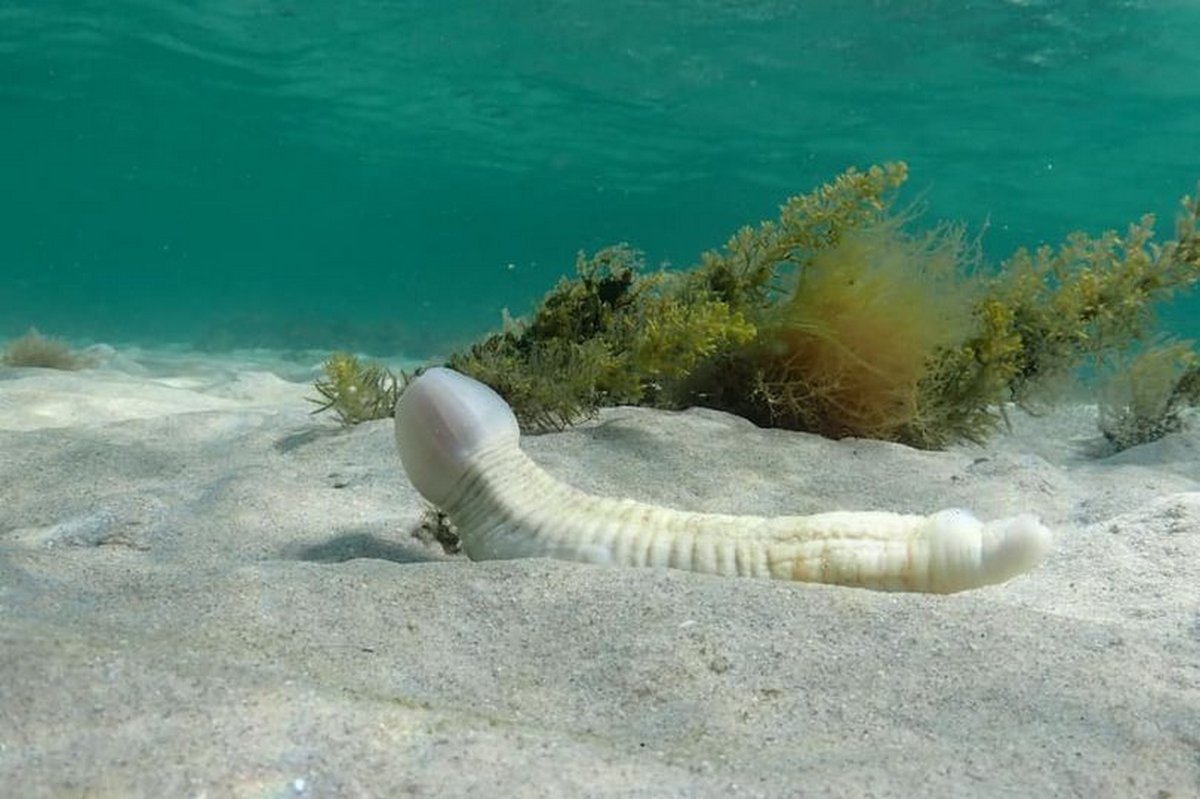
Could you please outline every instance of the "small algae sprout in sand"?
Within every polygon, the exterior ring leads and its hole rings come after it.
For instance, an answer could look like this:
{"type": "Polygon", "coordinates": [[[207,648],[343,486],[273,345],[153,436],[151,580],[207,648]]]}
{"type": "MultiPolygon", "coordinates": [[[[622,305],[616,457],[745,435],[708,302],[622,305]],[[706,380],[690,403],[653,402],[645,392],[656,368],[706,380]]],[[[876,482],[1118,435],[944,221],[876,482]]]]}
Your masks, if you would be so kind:
{"type": "Polygon", "coordinates": [[[392,415],[399,393],[407,378],[403,373],[398,377],[385,367],[376,363],[364,363],[352,354],[339,352],[331,355],[324,363],[324,376],[314,383],[314,387],[321,396],[309,400],[319,406],[313,413],[332,411],[342,425],[349,426],[372,420],[388,418],[392,415]]]}
{"type": "Polygon", "coordinates": [[[473,560],[546,557],[610,565],[667,567],[709,574],[819,582],[881,590],[950,593],[1005,581],[1038,565],[1050,547],[1050,532],[1029,514],[984,523],[962,509],[945,510],[926,516],[880,512],[833,512],[804,516],[759,517],[687,512],[629,500],[594,496],[562,483],[536,465],[519,447],[519,424],[508,404],[488,386],[455,371],[434,367],[414,379],[403,392],[395,413],[395,436],[403,466],[414,487],[455,525],[464,550],[473,560]]]}
{"type": "Polygon", "coordinates": [[[0,364],[13,367],[33,367],[63,370],[78,370],[94,366],[96,362],[91,358],[75,353],[64,341],[42,335],[35,329],[31,328],[26,334],[10,342],[0,354],[0,364]]]}

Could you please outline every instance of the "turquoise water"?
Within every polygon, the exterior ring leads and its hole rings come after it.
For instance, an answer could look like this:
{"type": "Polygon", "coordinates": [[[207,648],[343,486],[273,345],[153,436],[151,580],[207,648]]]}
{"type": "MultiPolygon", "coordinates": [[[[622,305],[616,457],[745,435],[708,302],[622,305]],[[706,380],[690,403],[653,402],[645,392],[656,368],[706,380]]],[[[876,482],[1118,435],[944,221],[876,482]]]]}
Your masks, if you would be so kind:
{"type": "MultiPolygon", "coordinates": [[[[241,346],[350,347],[376,353],[432,353],[496,325],[504,306],[519,314],[573,266],[575,251],[626,240],[646,251],[649,261],[686,266],[741,224],[769,217],[788,194],[807,190],[847,167],[900,158],[910,163],[909,198],[924,197],[929,219],[954,218],[986,230],[985,252],[997,261],[1018,245],[1060,240],[1067,230],[1121,226],[1152,210],[1168,233],[1179,196],[1194,190],[1200,169],[1200,3],[1151,0],[1028,0],[807,2],[703,0],[312,2],[296,0],[0,0],[0,336],[17,335],[30,326],[83,341],[182,343],[213,349],[241,346]]],[[[1195,336],[1188,318],[1198,301],[1173,309],[1172,327],[1195,336]]]]}

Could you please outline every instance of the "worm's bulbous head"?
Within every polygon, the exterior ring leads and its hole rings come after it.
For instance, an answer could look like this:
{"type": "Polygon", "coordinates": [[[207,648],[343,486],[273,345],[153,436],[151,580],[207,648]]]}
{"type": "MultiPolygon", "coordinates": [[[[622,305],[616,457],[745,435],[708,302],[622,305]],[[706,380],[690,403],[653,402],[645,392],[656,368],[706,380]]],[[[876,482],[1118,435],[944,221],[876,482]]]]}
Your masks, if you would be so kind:
{"type": "Polygon", "coordinates": [[[519,439],[519,426],[511,408],[494,390],[482,383],[448,368],[436,367],[425,371],[405,388],[395,409],[395,437],[403,466],[414,487],[432,504],[442,505],[477,453],[492,446],[506,442],[516,445],[519,439]]]}

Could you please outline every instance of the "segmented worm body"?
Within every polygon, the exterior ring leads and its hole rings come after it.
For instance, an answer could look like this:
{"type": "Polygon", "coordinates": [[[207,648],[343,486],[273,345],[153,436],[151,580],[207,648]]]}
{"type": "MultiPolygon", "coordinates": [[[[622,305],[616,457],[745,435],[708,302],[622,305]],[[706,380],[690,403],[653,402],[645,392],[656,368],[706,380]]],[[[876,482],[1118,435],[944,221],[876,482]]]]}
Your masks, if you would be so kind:
{"type": "Polygon", "coordinates": [[[543,470],[520,449],[518,423],[506,403],[488,387],[450,369],[428,369],[405,389],[396,410],[396,438],[404,466],[417,491],[444,511],[457,528],[466,554],[475,560],[545,557],[612,565],[666,567],[719,575],[800,580],[887,590],[947,593],[1003,582],[1034,567],[1049,549],[1051,534],[1034,516],[1025,515],[984,523],[965,510],[944,510],[927,516],[875,511],[837,511],[801,516],[756,516],[688,512],[631,500],[596,496],[571,487],[543,470]]]}

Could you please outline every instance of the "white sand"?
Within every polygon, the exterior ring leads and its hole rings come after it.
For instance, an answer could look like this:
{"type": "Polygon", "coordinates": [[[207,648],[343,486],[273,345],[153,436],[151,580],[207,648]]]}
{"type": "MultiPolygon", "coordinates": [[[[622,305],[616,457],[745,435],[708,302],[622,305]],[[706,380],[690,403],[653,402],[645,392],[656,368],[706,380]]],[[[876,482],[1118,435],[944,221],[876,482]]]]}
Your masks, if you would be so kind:
{"type": "Polygon", "coordinates": [[[526,440],[525,446],[547,469],[585,488],[690,508],[766,514],[869,507],[919,512],[964,505],[987,517],[1035,511],[1057,532],[1056,548],[1045,567],[1003,586],[943,597],[716,578],[674,572],[605,569],[539,560],[476,564],[429,549],[411,537],[423,506],[399,470],[387,421],[341,430],[304,401],[315,364],[276,364],[294,383],[263,370],[271,361],[221,361],[177,354],[111,354],[102,368],[77,373],[0,369],[0,794],[7,796],[220,797],[489,796],[1200,796],[1200,432],[1185,433],[1111,457],[1097,457],[1093,411],[1077,406],[1040,420],[1015,415],[1016,430],[987,447],[926,454],[895,445],[760,430],[727,414],[616,409],[580,429],[526,440]]]}

